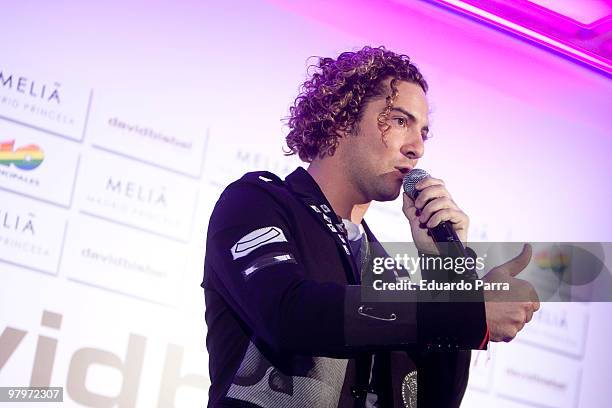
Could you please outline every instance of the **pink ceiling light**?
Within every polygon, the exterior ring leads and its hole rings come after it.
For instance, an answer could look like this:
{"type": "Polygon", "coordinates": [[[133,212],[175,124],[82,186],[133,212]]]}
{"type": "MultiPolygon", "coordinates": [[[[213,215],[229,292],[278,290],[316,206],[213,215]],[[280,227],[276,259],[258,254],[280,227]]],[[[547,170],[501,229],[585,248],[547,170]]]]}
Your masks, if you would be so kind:
{"type": "Polygon", "coordinates": [[[612,1],[607,0],[477,0],[425,0],[432,3],[439,4],[529,39],[565,55],[599,69],[608,75],[612,75],[612,1]]]}

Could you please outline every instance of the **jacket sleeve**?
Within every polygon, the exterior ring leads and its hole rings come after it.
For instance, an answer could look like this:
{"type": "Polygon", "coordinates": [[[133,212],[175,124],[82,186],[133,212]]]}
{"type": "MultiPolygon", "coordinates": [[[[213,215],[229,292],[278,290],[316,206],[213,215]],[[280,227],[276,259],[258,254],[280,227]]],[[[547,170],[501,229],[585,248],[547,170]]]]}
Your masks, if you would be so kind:
{"type": "MultiPolygon", "coordinates": [[[[445,283],[452,283],[456,284],[463,282],[471,285],[472,290],[457,290],[433,292],[421,292],[419,298],[417,317],[419,321],[420,334],[419,343],[427,349],[441,351],[477,349],[477,350],[487,349],[489,333],[486,318],[483,290],[475,287],[477,275],[472,269],[458,273],[433,267],[420,270],[424,279],[445,283]]],[[[439,265],[443,262],[426,262],[445,258],[440,256],[421,253],[420,255],[426,259],[424,265],[439,265]]],[[[476,254],[471,248],[467,248],[469,258],[476,258],[476,254]]]]}
{"type": "MultiPolygon", "coordinates": [[[[286,206],[262,187],[250,182],[238,181],[225,190],[214,209],[210,220],[207,238],[204,285],[212,283],[238,316],[243,320],[256,337],[276,351],[320,355],[348,354],[366,349],[397,348],[409,345],[417,345],[426,335],[417,335],[417,294],[371,302],[362,302],[364,287],[317,282],[310,279],[303,268],[290,225],[291,215],[286,212],[286,206]]],[[[326,267],[323,259],[320,267],[326,267]]]]}

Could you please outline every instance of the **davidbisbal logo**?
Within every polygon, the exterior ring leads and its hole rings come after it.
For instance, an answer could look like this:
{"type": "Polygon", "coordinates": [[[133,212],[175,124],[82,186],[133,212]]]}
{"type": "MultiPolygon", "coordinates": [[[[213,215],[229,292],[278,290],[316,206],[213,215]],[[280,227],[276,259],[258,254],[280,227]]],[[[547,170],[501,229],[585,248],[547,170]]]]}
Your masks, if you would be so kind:
{"type": "Polygon", "coordinates": [[[29,171],[35,169],[40,166],[44,159],[44,151],[37,145],[31,144],[15,148],[15,140],[8,141],[0,142],[0,165],[8,167],[12,165],[17,168],[22,170],[29,171]]]}

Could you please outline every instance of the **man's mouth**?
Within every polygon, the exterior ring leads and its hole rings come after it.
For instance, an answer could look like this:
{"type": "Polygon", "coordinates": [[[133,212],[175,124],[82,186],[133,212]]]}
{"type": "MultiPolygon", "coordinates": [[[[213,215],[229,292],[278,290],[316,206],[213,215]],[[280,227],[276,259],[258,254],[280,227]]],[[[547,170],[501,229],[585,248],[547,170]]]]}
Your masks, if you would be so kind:
{"type": "Polygon", "coordinates": [[[401,176],[402,178],[412,170],[412,168],[408,166],[396,166],[395,168],[401,176]]]}

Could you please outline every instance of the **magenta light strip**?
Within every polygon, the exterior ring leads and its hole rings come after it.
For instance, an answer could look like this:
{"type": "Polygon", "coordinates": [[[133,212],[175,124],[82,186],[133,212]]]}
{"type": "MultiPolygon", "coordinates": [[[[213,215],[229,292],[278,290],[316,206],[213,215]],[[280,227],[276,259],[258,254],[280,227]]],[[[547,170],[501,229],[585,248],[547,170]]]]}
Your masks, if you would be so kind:
{"type": "Polygon", "coordinates": [[[550,48],[595,67],[609,74],[612,74],[612,66],[609,61],[598,57],[589,53],[576,49],[561,42],[530,29],[510,21],[504,18],[459,0],[428,0],[439,3],[481,20],[483,20],[498,27],[505,29],[550,48]]]}

